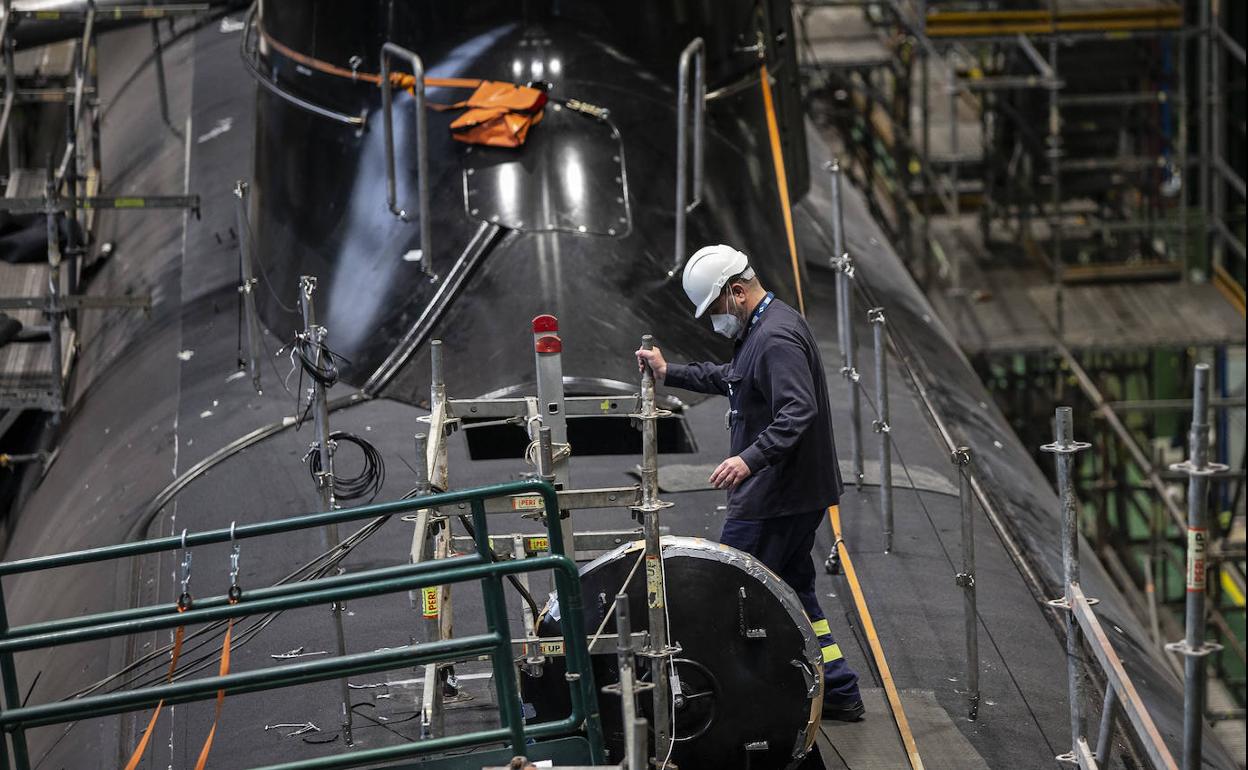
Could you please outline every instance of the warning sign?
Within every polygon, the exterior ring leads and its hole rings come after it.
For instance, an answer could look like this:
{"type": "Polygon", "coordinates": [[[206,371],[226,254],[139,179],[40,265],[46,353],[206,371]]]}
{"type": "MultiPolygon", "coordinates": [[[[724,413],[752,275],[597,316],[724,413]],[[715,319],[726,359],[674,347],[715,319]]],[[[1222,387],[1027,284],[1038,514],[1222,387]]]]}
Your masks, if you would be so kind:
{"type": "Polygon", "coordinates": [[[1207,530],[1202,528],[1188,528],[1187,592],[1204,592],[1206,588],[1206,552],[1207,530]]]}
{"type": "Polygon", "coordinates": [[[511,497],[512,510],[521,511],[540,510],[544,508],[542,496],[538,495],[530,495],[526,496],[511,497]]]}
{"type": "Polygon", "coordinates": [[[529,537],[527,540],[527,550],[531,552],[544,552],[550,550],[549,537],[529,537]]]}
{"type": "Polygon", "coordinates": [[[437,618],[439,615],[439,600],[438,589],[435,587],[424,587],[422,590],[422,613],[424,618],[437,618]]]}

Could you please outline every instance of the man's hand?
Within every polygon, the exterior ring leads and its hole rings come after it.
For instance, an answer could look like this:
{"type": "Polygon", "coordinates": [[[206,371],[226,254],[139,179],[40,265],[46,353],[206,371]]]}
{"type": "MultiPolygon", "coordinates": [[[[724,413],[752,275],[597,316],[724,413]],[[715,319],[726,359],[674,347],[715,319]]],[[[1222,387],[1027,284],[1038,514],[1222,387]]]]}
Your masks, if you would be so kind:
{"type": "Polygon", "coordinates": [[[665,379],[667,368],[667,364],[658,346],[648,350],[644,349],[638,349],[635,353],[638,362],[639,372],[644,371],[644,365],[649,365],[657,381],[661,381],[665,379]]]}
{"type": "Polygon", "coordinates": [[[738,456],[733,456],[723,461],[714,471],[707,481],[716,488],[722,489],[735,487],[751,475],[751,471],[746,463],[738,456]]]}

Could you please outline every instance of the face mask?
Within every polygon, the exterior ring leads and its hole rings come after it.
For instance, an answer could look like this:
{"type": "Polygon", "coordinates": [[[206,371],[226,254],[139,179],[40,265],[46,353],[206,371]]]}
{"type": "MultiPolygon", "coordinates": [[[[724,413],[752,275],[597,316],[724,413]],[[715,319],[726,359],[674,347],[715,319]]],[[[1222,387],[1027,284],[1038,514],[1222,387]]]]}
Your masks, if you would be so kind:
{"type": "MultiPolygon", "coordinates": [[[[714,331],[727,338],[734,339],[738,336],[742,328],[742,323],[736,315],[731,313],[723,314],[712,314],[711,318],[714,331]]],[[[729,292],[728,296],[730,302],[735,305],[735,297],[729,292]]]]}
{"type": "Polygon", "coordinates": [[[741,329],[741,322],[735,315],[727,314],[712,314],[711,319],[714,331],[723,336],[732,339],[736,338],[741,329]]]}

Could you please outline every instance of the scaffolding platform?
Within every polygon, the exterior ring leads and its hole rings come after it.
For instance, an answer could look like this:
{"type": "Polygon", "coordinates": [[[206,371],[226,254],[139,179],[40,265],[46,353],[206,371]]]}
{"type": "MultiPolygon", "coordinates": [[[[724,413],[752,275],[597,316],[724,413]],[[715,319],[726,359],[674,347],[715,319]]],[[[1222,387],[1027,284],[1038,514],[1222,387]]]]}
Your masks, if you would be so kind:
{"type": "Polygon", "coordinates": [[[794,4],[803,38],[800,53],[803,64],[817,69],[840,68],[865,68],[891,65],[894,60],[893,52],[885,45],[880,34],[864,15],[862,8],[849,6],[829,6],[813,4],[794,4]]]}
{"type": "MultiPolygon", "coordinates": [[[[1244,325],[1237,311],[1211,283],[1151,282],[1063,286],[1064,343],[1073,350],[1127,350],[1131,349],[1231,346],[1245,345],[1244,325]]],[[[935,292],[930,296],[937,310],[968,355],[1034,352],[1053,348],[1056,319],[1056,288],[1035,270],[995,269],[983,274],[983,284],[954,291],[935,292]]]]}
{"type": "MultiPolygon", "coordinates": [[[[61,407],[51,345],[45,332],[34,339],[12,341],[0,348],[0,409],[34,409],[57,412],[61,407]]],[[[50,267],[47,261],[13,264],[0,261],[0,297],[41,297],[47,294],[50,267]]],[[[42,195],[47,171],[43,169],[21,169],[11,175],[6,192],[8,198],[42,195]]],[[[48,322],[42,309],[21,309],[4,311],[23,325],[23,332],[47,328],[48,322]]],[[[63,319],[61,329],[61,357],[59,374],[62,383],[68,374],[75,343],[74,331],[63,319]]]]}

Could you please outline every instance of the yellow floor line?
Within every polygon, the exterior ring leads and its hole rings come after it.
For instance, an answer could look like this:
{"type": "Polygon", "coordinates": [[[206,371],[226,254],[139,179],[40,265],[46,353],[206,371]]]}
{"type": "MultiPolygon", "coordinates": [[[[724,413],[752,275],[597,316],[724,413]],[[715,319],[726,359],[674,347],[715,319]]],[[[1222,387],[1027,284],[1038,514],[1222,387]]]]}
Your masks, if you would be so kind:
{"type": "Polygon", "coordinates": [[[843,571],[850,586],[855,605],[880,675],[903,746],[907,754],[912,770],[923,770],[924,765],[918,752],[915,741],[889,668],[847,548],[843,542],[838,505],[832,505],[828,510],[843,571]]]}

